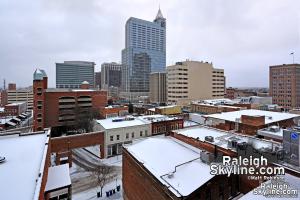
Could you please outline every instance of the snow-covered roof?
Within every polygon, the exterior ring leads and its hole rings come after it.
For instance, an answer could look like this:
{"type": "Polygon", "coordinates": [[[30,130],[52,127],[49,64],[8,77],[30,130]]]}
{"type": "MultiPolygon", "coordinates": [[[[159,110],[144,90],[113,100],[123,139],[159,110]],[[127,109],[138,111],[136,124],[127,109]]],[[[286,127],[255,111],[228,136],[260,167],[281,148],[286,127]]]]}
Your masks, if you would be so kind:
{"type": "Polygon", "coordinates": [[[16,106],[24,104],[26,104],[26,102],[14,102],[6,105],[7,106],[16,106]]]}
{"type": "Polygon", "coordinates": [[[261,129],[257,131],[257,135],[259,135],[269,137],[275,139],[277,139],[282,140],[283,138],[283,129],[281,128],[273,129],[269,129],[273,127],[269,127],[267,128],[261,129]]]}
{"type": "Polygon", "coordinates": [[[0,124],[4,124],[10,121],[14,116],[9,116],[11,117],[0,118],[0,124]]]}
{"type": "Polygon", "coordinates": [[[4,107],[0,107],[0,112],[4,112],[4,107]]]}
{"type": "Polygon", "coordinates": [[[47,183],[46,186],[45,191],[52,191],[57,189],[66,187],[71,185],[70,173],[69,168],[69,164],[62,164],[64,165],[52,166],[54,167],[49,167],[47,183]]]}
{"type": "Polygon", "coordinates": [[[6,158],[5,162],[0,164],[0,195],[1,199],[9,199],[36,200],[38,196],[40,190],[46,156],[47,149],[47,145],[49,137],[47,137],[50,131],[50,130],[44,133],[27,135],[19,136],[21,135],[16,134],[8,136],[0,135],[0,154],[6,158]]]}
{"type": "Polygon", "coordinates": [[[297,117],[299,117],[300,115],[287,113],[275,112],[261,110],[247,109],[246,110],[242,110],[230,112],[226,112],[214,114],[206,115],[206,117],[219,119],[234,122],[236,122],[236,119],[240,119],[242,115],[255,116],[265,116],[265,124],[267,124],[280,121],[289,119],[297,117]]]}
{"type": "Polygon", "coordinates": [[[204,126],[194,126],[196,127],[184,128],[185,129],[174,130],[173,132],[202,141],[205,141],[205,136],[211,136],[214,138],[214,142],[208,142],[218,146],[226,149],[230,149],[234,151],[236,151],[237,150],[229,146],[228,145],[228,141],[232,140],[233,139],[237,140],[239,142],[245,142],[252,146],[254,148],[258,150],[263,149],[271,149],[276,147],[274,146],[280,146],[279,143],[271,141],[260,139],[253,136],[248,136],[229,132],[213,128],[204,126]]]}
{"type": "Polygon", "coordinates": [[[191,103],[198,104],[202,104],[200,103],[205,104],[215,105],[226,104],[224,103],[228,104],[232,104],[235,103],[230,99],[224,98],[220,99],[214,99],[200,100],[196,100],[191,103]]]}
{"type": "Polygon", "coordinates": [[[170,191],[174,193],[178,197],[187,196],[207,182],[215,176],[210,174],[210,169],[209,165],[203,163],[200,159],[200,150],[198,149],[187,147],[190,145],[183,145],[178,141],[170,137],[161,136],[159,137],[151,137],[146,139],[135,141],[132,144],[124,146],[136,159],[142,163],[144,167],[148,169],[161,183],[167,186],[170,191]],[[184,165],[176,168],[176,172],[174,172],[176,166],[182,164],[184,165]],[[173,174],[173,176],[168,176],[168,174],[173,174]]]}
{"type": "MultiPolygon", "coordinates": [[[[294,189],[298,190],[298,194],[299,196],[300,190],[300,178],[286,173],[285,175],[279,176],[284,179],[284,181],[288,183],[290,188],[290,189],[294,189]]],[[[265,200],[269,199],[280,200],[284,199],[283,197],[279,198],[280,197],[275,198],[277,197],[268,198],[264,196],[261,194],[254,194],[252,190],[240,198],[242,200],[254,200],[252,199],[259,200],[265,200]]],[[[271,182],[270,180],[266,182],[264,183],[267,184],[271,182]]],[[[298,196],[298,198],[290,198],[293,199],[297,199],[300,197],[298,196]]]]}
{"type": "Polygon", "coordinates": [[[136,117],[131,116],[127,116],[125,117],[114,117],[100,120],[96,120],[97,123],[101,125],[104,129],[110,129],[121,128],[134,126],[138,126],[143,125],[150,124],[150,122],[147,122],[136,117]],[[130,118],[134,120],[127,120],[125,119],[129,119],[130,118]],[[120,119],[119,120],[121,121],[114,121],[116,120],[120,119]]]}
{"type": "Polygon", "coordinates": [[[154,115],[148,115],[137,117],[140,119],[144,121],[149,123],[153,122],[166,121],[178,119],[179,119],[181,118],[174,116],[176,117],[172,117],[165,115],[156,114],[154,115]]]}

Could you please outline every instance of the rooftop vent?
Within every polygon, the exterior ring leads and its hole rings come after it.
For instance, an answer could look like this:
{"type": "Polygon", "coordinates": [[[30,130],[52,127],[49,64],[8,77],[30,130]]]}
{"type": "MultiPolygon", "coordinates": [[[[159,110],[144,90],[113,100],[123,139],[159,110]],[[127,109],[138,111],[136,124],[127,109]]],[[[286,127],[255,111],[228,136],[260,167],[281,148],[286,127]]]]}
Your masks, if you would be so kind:
{"type": "Polygon", "coordinates": [[[205,136],[205,141],[212,142],[214,142],[214,137],[212,136],[205,136]]]}
{"type": "Polygon", "coordinates": [[[174,177],[174,172],[173,174],[172,172],[168,174],[167,177],[170,179],[174,177]]]}
{"type": "Polygon", "coordinates": [[[1,163],[5,162],[5,157],[0,156],[0,163],[1,163]]]}

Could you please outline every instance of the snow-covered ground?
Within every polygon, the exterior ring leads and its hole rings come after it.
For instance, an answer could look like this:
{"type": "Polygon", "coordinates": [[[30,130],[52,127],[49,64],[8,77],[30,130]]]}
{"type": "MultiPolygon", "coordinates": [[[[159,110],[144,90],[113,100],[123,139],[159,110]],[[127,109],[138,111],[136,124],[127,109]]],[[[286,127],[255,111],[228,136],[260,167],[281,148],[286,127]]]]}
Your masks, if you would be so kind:
{"type": "Polygon", "coordinates": [[[73,194],[72,199],[75,200],[123,200],[122,191],[122,183],[121,179],[118,179],[116,182],[115,180],[105,185],[105,186],[103,189],[103,196],[99,198],[97,198],[97,192],[100,192],[100,188],[96,187],[86,190],[82,192],[73,194]],[[116,192],[116,193],[109,197],[106,197],[106,191],[112,190],[112,189],[116,189],[116,185],[121,185],[121,190],[118,192],[115,190],[116,192]]]}
{"type": "MultiPolygon", "coordinates": [[[[70,173],[72,182],[72,199],[77,200],[103,200],[107,199],[112,200],[123,200],[122,191],[122,155],[106,159],[102,159],[97,163],[101,163],[113,166],[116,170],[117,176],[103,187],[103,195],[101,198],[97,198],[97,192],[100,192],[100,188],[97,185],[96,180],[92,173],[87,171],[81,167],[73,163],[73,165],[70,169],[70,173]],[[110,198],[106,197],[106,192],[115,188],[116,193],[109,197],[110,198]],[[121,190],[117,193],[116,189],[117,184],[121,186],[121,190]]],[[[87,152],[90,151],[94,154],[99,155],[99,147],[94,146],[86,148],[88,151],[82,150],[82,149],[78,152],[86,160],[91,161],[95,160],[95,156],[87,152]]]]}

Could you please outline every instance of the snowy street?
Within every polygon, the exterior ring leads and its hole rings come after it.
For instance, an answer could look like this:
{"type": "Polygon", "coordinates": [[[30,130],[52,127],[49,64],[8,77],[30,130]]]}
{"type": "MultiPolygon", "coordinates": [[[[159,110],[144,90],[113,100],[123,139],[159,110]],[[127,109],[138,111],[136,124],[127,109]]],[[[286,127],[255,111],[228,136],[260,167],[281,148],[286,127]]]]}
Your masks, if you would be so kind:
{"type": "Polygon", "coordinates": [[[122,156],[118,156],[105,159],[100,159],[93,155],[93,149],[97,153],[97,148],[91,146],[88,150],[84,149],[76,149],[73,153],[73,165],[70,169],[70,174],[72,182],[72,199],[77,200],[103,200],[108,199],[121,200],[123,199],[122,194],[122,156]],[[100,192],[100,188],[97,186],[97,182],[95,176],[89,171],[98,165],[103,165],[109,165],[114,167],[117,176],[109,181],[103,188],[103,196],[97,199],[97,192],[100,192]],[[106,197],[106,192],[115,189],[115,194],[111,195],[110,197],[106,197]],[[121,191],[117,192],[116,188],[119,184],[121,187],[121,191]]]}

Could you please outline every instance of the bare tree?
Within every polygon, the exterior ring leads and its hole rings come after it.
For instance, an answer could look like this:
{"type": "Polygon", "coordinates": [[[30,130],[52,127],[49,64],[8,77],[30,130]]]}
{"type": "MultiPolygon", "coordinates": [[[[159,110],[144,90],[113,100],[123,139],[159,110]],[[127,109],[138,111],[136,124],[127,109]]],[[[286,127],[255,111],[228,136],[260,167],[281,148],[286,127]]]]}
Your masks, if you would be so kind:
{"type": "Polygon", "coordinates": [[[95,169],[91,171],[93,175],[96,179],[97,183],[100,188],[100,197],[102,197],[102,192],[103,188],[108,182],[109,181],[113,179],[113,178],[117,176],[115,169],[113,166],[103,165],[93,168],[95,169]]]}

